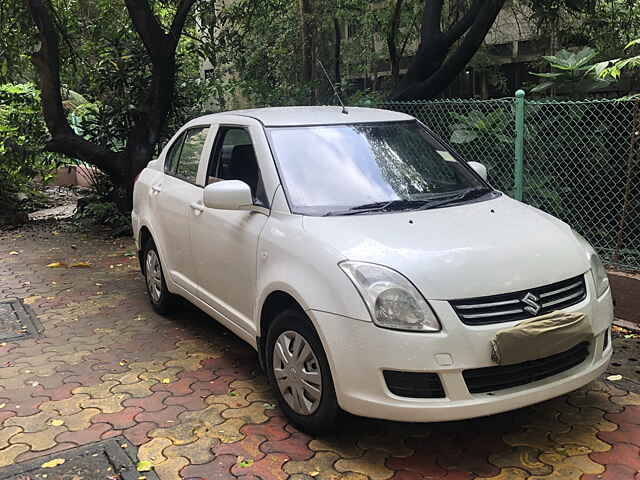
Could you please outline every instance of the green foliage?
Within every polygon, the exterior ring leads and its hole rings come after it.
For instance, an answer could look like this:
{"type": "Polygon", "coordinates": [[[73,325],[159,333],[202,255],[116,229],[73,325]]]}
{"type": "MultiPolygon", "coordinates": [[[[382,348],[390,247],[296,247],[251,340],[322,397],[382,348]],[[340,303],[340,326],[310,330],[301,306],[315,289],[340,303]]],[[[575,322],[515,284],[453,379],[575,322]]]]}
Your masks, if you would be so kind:
{"type": "Polygon", "coordinates": [[[45,181],[49,179],[52,171],[63,162],[62,158],[50,153],[46,153],[42,150],[48,136],[40,111],[40,98],[39,91],[31,84],[5,84],[0,86],[0,204],[15,209],[21,208],[16,199],[17,194],[31,192],[33,177],[40,177],[45,181]]]}
{"type": "Polygon", "coordinates": [[[561,50],[557,55],[551,56],[544,56],[543,58],[548,64],[552,71],[548,73],[531,73],[534,75],[543,79],[538,85],[531,90],[532,93],[537,93],[546,92],[552,89],[559,93],[578,95],[586,93],[609,85],[610,81],[597,77],[593,72],[594,65],[592,61],[599,53],[588,46],[576,52],[572,52],[567,50],[561,50]]]}
{"type": "Polygon", "coordinates": [[[380,91],[375,91],[368,89],[364,90],[357,90],[352,94],[343,98],[344,102],[349,105],[367,107],[374,107],[381,103],[385,100],[385,93],[380,91]]]}
{"type": "Polygon", "coordinates": [[[115,232],[119,234],[126,234],[130,233],[131,227],[130,218],[120,210],[114,200],[116,193],[116,188],[107,176],[99,172],[91,176],[91,189],[89,194],[79,199],[77,209],[73,219],[79,224],[98,225],[106,226],[110,228],[115,232]]]}
{"type": "Polygon", "coordinates": [[[497,108],[490,110],[470,109],[462,113],[451,111],[449,115],[453,121],[448,128],[450,134],[449,141],[454,145],[456,149],[468,159],[481,162],[486,166],[493,185],[502,190],[508,192],[512,191],[513,183],[514,134],[513,113],[511,107],[507,108],[497,108]]]}
{"type": "MultiPolygon", "coordinates": [[[[593,66],[593,70],[598,77],[599,78],[606,79],[610,78],[615,80],[619,80],[622,72],[640,68],[640,55],[636,55],[625,58],[618,58],[601,62],[593,66]]],[[[629,51],[634,47],[640,45],[640,37],[628,43],[625,48],[625,51],[629,51]]]]}
{"type": "Polygon", "coordinates": [[[513,136],[507,133],[507,129],[510,125],[510,121],[504,110],[498,109],[486,114],[477,110],[472,110],[465,115],[452,112],[451,115],[456,121],[450,140],[452,144],[463,144],[472,142],[476,140],[486,140],[491,139],[497,142],[511,145],[513,142],[513,136]]]}

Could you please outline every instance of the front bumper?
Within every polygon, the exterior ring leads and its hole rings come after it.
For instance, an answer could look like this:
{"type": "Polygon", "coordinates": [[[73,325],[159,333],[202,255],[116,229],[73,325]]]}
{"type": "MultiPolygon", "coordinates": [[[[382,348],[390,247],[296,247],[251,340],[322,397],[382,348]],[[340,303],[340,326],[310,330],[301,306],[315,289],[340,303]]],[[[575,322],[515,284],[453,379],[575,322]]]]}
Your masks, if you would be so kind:
{"type": "Polygon", "coordinates": [[[613,313],[610,289],[597,299],[592,297],[593,288],[591,276],[587,275],[587,299],[566,310],[584,312],[591,323],[593,334],[587,358],[579,365],[547,378],[516,387],[480,394],[470,394],[462,374],[464,370],[492,366],[490,342],[497,331],[516,324],[516,322],[479,326],[467,326],[460,321],[447,301],[429,301],[444,327],[439,333],[420,333],[385,330],[369,322],[355,320],[332,314],[313,310],[309,313],[321,337],[330,363],[339,405],[348,412],[362,416],[401,421],[448,421],[489,415],[530,405],[570,392],[594,380],[605,370],[612,355],[611,341],[604,350],[604,340],[613,319],[613,313]],[[437,373],[445,390],[445,398],[410,398],[398,396],[390,392],[382,374],[383,370],[437,373]]]}

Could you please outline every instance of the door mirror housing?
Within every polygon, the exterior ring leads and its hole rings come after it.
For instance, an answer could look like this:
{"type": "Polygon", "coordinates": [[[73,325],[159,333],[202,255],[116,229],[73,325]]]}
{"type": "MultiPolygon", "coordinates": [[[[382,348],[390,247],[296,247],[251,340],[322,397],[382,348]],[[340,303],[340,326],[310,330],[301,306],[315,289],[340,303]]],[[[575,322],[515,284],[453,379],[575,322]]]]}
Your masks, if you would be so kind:
{"type": "Polygon", "coordinates": [[[485,165],[481,163],[473,161],[469,161],[468,164],[482,179],[486,181],[487,179],[487,169],[485,165]]]}
{"type": "Polygon", "coordinates": [[[203,204],[209,208],[225,210],[248,210],[253,204],[253,200],[250,188],[245,182],[238,180],[223,180],[208,185],[204,188],[203,195],[203,204]]]}

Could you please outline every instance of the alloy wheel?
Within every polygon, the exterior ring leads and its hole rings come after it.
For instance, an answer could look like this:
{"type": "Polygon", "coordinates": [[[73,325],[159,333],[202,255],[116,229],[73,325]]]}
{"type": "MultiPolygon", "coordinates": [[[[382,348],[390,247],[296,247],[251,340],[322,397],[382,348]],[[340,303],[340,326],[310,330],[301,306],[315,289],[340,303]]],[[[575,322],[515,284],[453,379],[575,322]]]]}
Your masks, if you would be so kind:
{"type": "Polygon", "coordinates": [[[159,302],[162,291],[162,276],[159,258],[155,250],[151,249],[147,254],[145,264],[145,273],[148,290],[154,302],[159,302]]]}
{"type": "Polygon", "coordinates": [[[274,346],[272,368],[279,389],[285,401],[292,410],[301,415],[311,415],[318,409],[322,395],[322,377],[319,363],[311,347],[302,335],[294,331],[289,330],[280,334],[274,346]]]}

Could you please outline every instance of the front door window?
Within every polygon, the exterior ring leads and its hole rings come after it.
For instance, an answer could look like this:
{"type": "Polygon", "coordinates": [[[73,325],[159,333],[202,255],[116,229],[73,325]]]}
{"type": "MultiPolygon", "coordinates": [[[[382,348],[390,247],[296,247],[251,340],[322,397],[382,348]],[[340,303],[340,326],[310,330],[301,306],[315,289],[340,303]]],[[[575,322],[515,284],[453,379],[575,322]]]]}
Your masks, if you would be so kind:
{"type": "Polygon", "coordinates": [[[249,132],[243,127],[221,127],[215,147],[209,165],[207,175],[207,183],[223,180],[240,180],[249,185],[255,205],[267,207],[268,203],[254,149],[249,132]]]}

